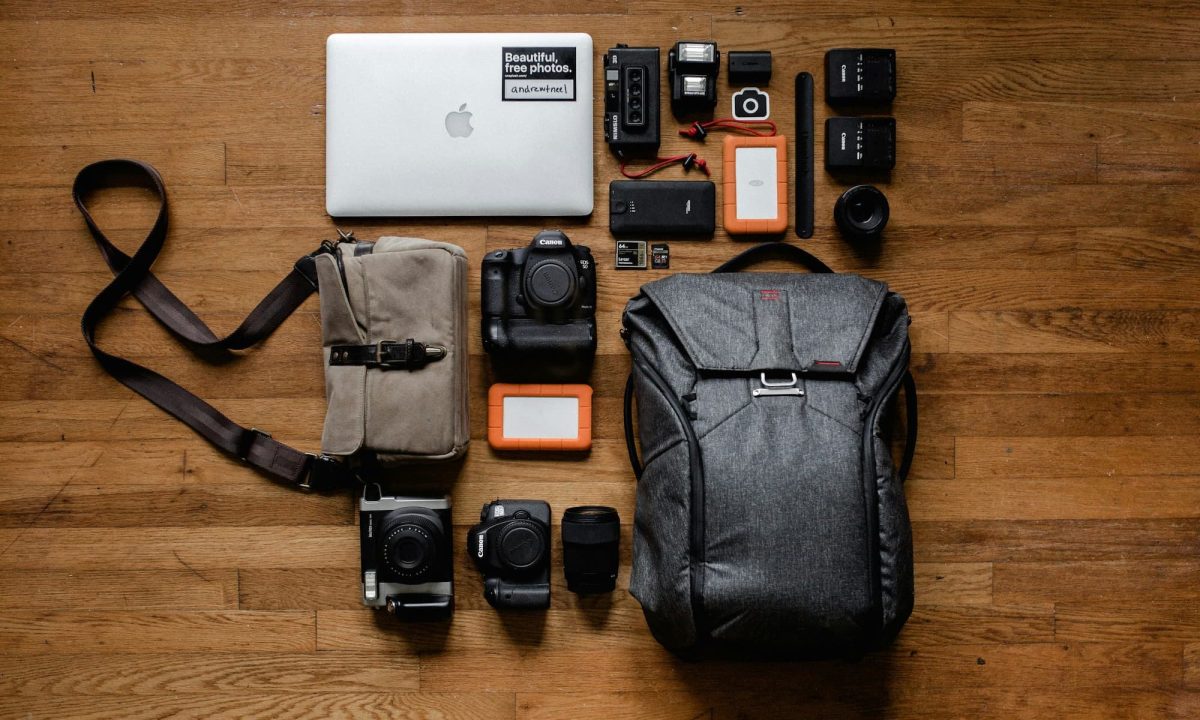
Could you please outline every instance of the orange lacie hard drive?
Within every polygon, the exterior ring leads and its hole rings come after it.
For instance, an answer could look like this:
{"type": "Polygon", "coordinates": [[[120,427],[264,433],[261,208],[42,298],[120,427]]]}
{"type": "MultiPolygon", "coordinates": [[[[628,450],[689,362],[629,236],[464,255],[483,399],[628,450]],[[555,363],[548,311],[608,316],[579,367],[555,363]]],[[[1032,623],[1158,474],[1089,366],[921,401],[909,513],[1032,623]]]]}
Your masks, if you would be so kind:
{"type": "Polygon", "coordinates": [[[496,450],[548,451],[581,451],[590,449],[592,436],[592,387],[582,384],[509,384],[499,383],[491,386],[488,395],[488,443],[496,450]]]}
{"type": "Polygon", "coordinates": [[[724,139],[723,156],[723,226],[731,234],[760,234],[781,233],[787,229],[788,219],[787,202],[788,194],[787,181],[786,138],[782,136],[759,137],[747,136],[728,136],[724,139]]]}

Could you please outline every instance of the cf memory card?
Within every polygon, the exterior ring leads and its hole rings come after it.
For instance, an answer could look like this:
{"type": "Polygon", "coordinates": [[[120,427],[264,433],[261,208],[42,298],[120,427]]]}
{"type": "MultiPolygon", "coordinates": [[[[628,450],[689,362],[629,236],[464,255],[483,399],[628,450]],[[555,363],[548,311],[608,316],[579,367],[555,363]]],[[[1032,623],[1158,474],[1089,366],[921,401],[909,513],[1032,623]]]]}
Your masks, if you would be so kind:
{"type": "Polygon", "coordinates": [[[616,245],[616,260],[615,265],[616,269],[647,269],[647,242],[639,240],[617,240],[616,245]]]}

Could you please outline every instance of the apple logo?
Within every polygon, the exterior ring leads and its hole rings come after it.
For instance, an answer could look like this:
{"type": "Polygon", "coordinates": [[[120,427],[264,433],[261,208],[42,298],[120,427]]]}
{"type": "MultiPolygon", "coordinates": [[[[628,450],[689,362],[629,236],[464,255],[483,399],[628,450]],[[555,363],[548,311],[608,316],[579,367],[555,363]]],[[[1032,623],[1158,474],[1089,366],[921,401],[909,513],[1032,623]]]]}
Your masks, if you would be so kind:
{"type": "Polygon", "coordinates": [[[469,122],[473,113],[466,111],[467,104],[465,103],[459,107],[458,111],[453,111],[447,114],[445,118],[445,127],[448,133],[452,137],[468,137],[474,129],[469,122]]]}

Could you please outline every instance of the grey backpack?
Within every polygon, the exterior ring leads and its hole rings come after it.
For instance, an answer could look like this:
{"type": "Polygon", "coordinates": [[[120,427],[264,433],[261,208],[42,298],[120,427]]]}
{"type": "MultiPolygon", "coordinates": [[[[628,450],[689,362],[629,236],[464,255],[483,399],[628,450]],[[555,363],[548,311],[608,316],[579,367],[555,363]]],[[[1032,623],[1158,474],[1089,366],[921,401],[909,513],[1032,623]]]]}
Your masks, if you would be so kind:
{"type": "Polygon", "coordinates": [[[714,646],[771,655],[808,656],[856,655],[892,640],[914,607],[911,530],[902,485],[917,438],[915,388],[909,373],[908,315],[904,299],[882,283],[851,274],[836,274],[814,257],[794,246],[772,243],[754,247],[709,274],[678,274],[646,284],[625,308],[622,332],[633,358],[625,399],[625,432],[638,484],[630,592],[639,600],[653,635],[670,650],[689,651],[714,646]],[[903,385],[907,409],[905,458],[895,472],[882,419],[903,385]],[[814,270],[813,274],[735,272],[768,255],[781,254],[814,270]],[[640,462],[634,441],[632,403],[636,393],[640,462]]]}

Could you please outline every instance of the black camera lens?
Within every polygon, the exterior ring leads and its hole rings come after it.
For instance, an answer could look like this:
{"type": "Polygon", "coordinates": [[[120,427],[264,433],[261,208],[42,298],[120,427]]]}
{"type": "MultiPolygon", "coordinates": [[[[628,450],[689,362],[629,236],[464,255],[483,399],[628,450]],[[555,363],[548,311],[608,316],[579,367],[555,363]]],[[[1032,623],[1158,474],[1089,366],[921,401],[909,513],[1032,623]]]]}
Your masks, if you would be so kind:
{"type": "Polygon", "coordinates": [[[618,513],[614,508],[603,506],[581,506],[569,508],[564,512],[561,529],[564,558],[564,571],[570,591],[582,594],[610,592],[615,589],[619,563],[620,521],[618,513]]]}
{"type": "Polygon", "coordinates": [[[860,241],[872,241],[880,238],[889,218],[890,210],[886,197],[881,191],[871,185],[860,185],[851,188],[840,196],[834,207],[834,218],[837,226],[844,236],[850,239],[860,241]]]}
{"type": "Polygon", "coordinates": [[[405,582],[417,582],[427,575],[438,559],[438,546],[441,541],[443,530],[441,522],[434,513],[410,510],[393,512],[384,522],[381,530],[383,550],[382,555],[390,570],[405,582]]]}

